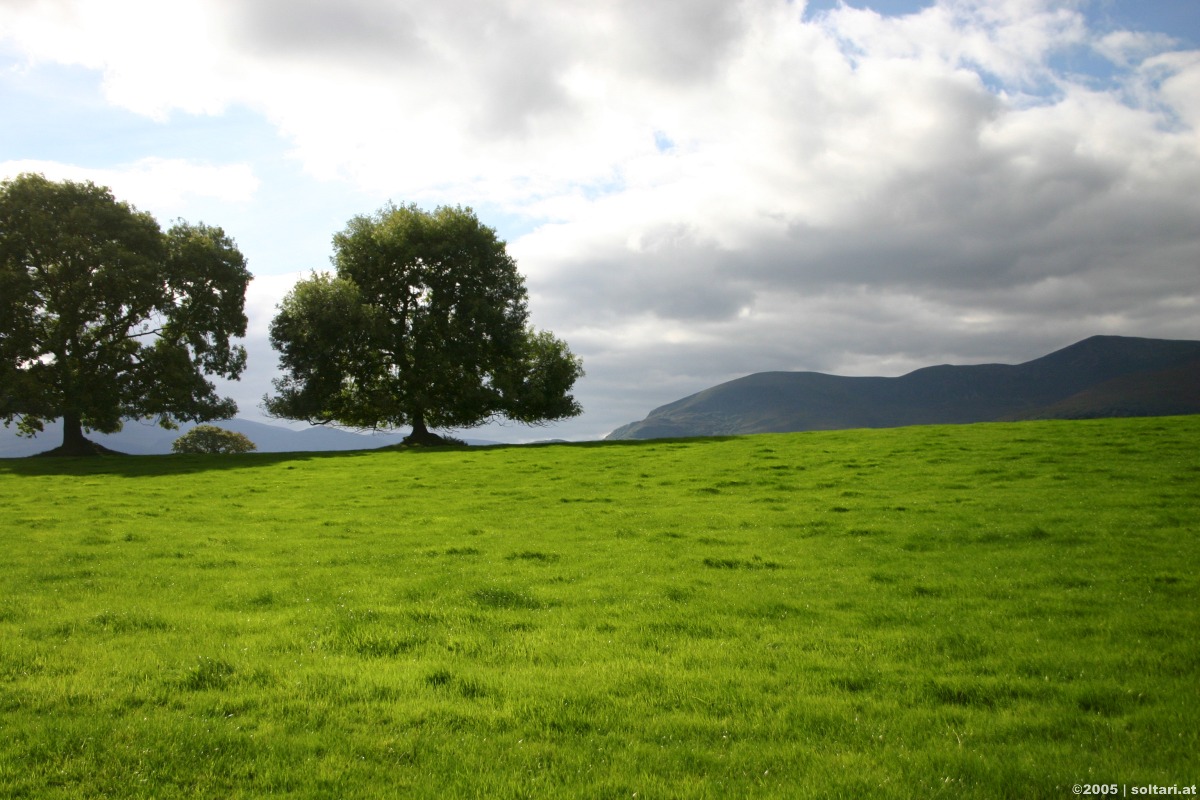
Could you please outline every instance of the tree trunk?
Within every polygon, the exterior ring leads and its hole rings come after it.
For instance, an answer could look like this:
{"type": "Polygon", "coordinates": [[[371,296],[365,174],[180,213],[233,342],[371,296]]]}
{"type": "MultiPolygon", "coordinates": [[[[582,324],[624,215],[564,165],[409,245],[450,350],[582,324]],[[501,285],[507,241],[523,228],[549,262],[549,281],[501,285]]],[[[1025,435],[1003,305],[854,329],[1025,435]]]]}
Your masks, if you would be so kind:
{"type": "Polygon", "coordinates": [[[81,421],[79,413],[66,412],[63,418],[63,442],[59,450],[65,455],[94,455],[95,451],[93,443],[86,439],[83,434],[81,421]]]}
{"type": "Polygon", "coordinates": [[[111,450],[91,441],[84,437],[80,415],[76,413],[65,413],[63,419],[63,442],[61,446],[41,454],[41,456],[65,456],[69,457],[82,456],[111,455],[121,455],[116,451],[111,450]]]}
{"type": "Polygon", "coordinates": [[[435,446],[445,444],[445,440],[441,437],[429,431],[423,418],[423,414],[418,412],[413,415],[412,424],[412,431],[409,436],[404,439],[404,443],[409,445],[426,446],[435,446]]]}
{"type": "Polygon", "coordinates": [[[424,438],[429,436],[429,432],[424,421],[423,416],[418,412],[414,417],[412,424],[412,431],[411,436],[414,438],[424,438]]]}

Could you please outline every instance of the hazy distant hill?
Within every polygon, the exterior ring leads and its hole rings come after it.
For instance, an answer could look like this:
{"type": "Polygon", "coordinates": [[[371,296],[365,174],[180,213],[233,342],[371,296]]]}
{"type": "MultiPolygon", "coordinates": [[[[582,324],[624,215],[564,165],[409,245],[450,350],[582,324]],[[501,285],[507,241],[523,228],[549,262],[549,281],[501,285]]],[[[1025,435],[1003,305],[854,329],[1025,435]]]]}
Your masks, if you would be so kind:
{"type": "MultiPolygon", "coordinates": [[[[211,424],[244,434],[255,443],[259,452],[293,452],[371,449],[399,443],[407,432],[384,434],[363,434],[332,428],[314,427],[298,430],[240,419],[218,421],[211,424]]],[[[172,442],[194,425],[185,424],[175,431],[165,430],[151,422],[126,422],[122,432],[111,435],[88,433],[88,438],[118,452],[137,455],[170,453],[172,442]]],[[[32,455],[52,449],[61,443],[62,436],[60,423],[46,425],[46,431],[32,440],[17,436],[15,424],[7,429],[0,424],[0,457],[19,457],[32,455]]]]}
{"type": "Polygon", "coordinates": [[[1018,419],[1200,414],[1200,342],[1105,336],[1095,336],[1033,361],[1018,365],[932,366],[896,378],[836,376],[812,372],[771,372],[755,374],[714,387],[653,410],[645,419],[614,430],[608,439],[639,439],[975,422],[1018,419]]]}

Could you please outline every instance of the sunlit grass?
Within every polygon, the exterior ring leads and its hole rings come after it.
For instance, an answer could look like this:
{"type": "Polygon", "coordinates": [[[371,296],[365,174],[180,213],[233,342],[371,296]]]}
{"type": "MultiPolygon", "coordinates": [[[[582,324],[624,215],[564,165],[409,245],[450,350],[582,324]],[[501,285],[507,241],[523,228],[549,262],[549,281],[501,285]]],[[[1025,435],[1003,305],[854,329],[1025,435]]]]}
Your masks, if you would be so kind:
{"type": "Polygon", "coordinates": [[[1082,782],[1194,783],[1200,775],[1200,591],[1200,417],[913,428],[693,440],[438,451],[0,462],[0,797],[714,797],[845,796],[1063,797],[1082,782]]]}

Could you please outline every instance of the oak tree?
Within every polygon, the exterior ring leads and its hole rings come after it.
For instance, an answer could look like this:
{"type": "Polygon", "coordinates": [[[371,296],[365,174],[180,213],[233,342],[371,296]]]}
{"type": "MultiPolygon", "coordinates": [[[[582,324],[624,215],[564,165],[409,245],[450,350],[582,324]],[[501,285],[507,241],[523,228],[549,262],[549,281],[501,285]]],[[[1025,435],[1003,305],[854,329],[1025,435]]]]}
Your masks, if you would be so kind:
{"type": "Polygon", "coordinates": [[[282,303],[269,331],[272,344],[279,352],[283,376],[275,381],[276,396],[264,398],[267,412],[279,417],[368,429],[412,426],[411,443],[438,443],[430,428],[470,428],[499,417],[532,425],[573,416],[582,411],[569,391],[582,373],[581,364],[563,341],[529,326],[526,285],[504,243],[467,208],[441,207],[429,213],[414,206],[387,206],[373,215],[355,217],[334,239],[333,274],[319,273],[298,283],[282,303]]]}
{"type": "Polygon", "coordinates": [[[244,293],[251,277],[242,254],[220,228],[179,221],[164,233],[152,216],[115,199],[109,189],[87,182],[52,182],[40,175],[26,174],[0,184],[0,419],[30,436],[42,431],[47,420],[63,419],[62,454],[88,454],[100,449],[84,438],[84,430],[108,433],[120,430],[124,419],[154,419],[170,430],[178,422],[229,418],[237,412],[234,401],[220,397],[206,375],[236,380],[246,365],[245,349],[230,340],[245,335],[244,293]]]}

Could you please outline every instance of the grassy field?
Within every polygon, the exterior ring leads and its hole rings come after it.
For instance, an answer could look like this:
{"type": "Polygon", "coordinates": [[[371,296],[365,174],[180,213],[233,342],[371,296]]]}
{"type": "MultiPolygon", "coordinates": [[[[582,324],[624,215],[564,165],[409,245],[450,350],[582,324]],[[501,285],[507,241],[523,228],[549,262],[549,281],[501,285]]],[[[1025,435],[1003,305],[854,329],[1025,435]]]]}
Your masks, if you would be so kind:
{"type": "Polygon", "coordinates": [[[0,796],[7,798],[176,798],[572,797],[591,798],[895,797],[1066,798],[1075,784],[1188,785],[1200,782],[1200,417],[909,428],[690,440],[371,453],[0,461],[0,796]]]}

